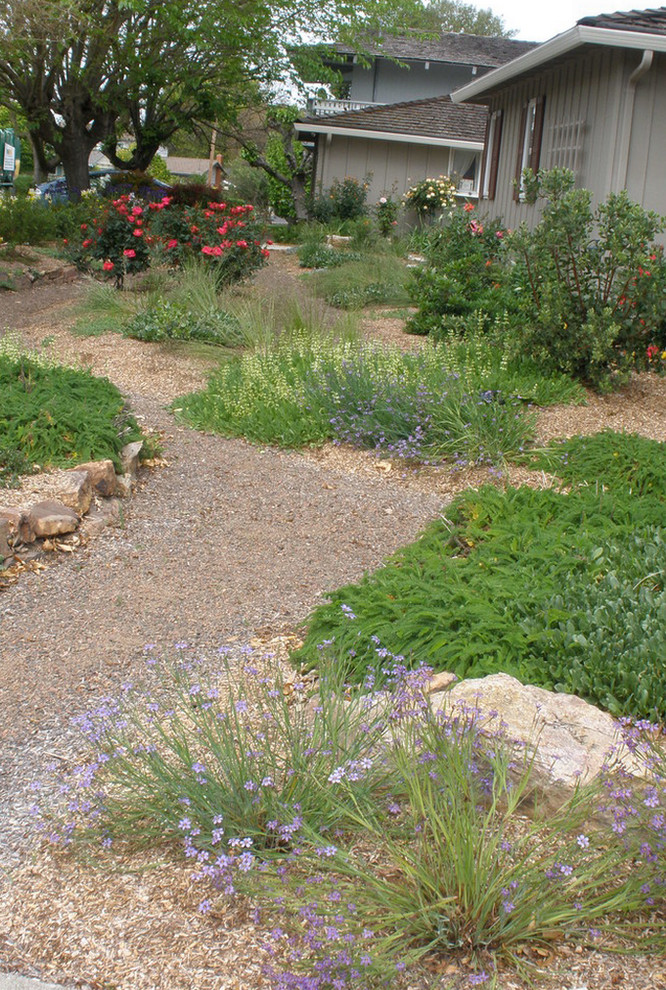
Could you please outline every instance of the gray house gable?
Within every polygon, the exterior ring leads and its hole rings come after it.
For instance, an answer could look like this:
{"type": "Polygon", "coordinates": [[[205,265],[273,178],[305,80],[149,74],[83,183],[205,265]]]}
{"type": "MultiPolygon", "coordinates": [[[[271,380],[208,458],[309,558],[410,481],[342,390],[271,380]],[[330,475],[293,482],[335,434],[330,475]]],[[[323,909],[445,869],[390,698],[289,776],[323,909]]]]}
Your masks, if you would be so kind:
{"type": "Polygon", "coordinates": [[[598,203],[611,192],[626,189],[630,197],[647,208],[666,215],[666,184],[663,179],[666,156],[666,7],[637,11],[619,12],[583,18],[571,29],[452,93],[454,103],[482,103],[489,111],[480,193],[492,210],[510,226],[538,220],[538,207],[523,201],[520,191],[520,176],[523,168],[569,167],[575,172],[578,184],[590,189],[598,203]]]}

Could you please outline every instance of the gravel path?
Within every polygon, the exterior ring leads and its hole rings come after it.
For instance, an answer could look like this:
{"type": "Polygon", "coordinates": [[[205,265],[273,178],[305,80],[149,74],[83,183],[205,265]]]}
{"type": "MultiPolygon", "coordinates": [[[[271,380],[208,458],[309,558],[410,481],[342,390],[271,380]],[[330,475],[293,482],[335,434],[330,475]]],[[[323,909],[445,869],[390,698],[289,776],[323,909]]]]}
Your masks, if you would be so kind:
{"type": "Polygon", "coordinates": [[[385,556],[414,538],[421,527],[441,509],[443,497],[415,489],[398,476],[368,471],[352,473],[334,463],[203,434],[177,425],[165,404],[181,390],[203,382],[202,365],[176,352],[115,337],[77,339],[67,332],[68,315],[61,304],[73,295],[70,287],[28,292],[27,307],[14,306],[15,326],[30,343],[55,335],[54,352],[70,360],[80,357],[97,372],[110,374],[129,394],[131,406],[144,424],[163,433],[166,467],[144,472],[139,489],[125,507],[123,528],[107,531],[71,557],[57,560],[43,572],[26,574],[0,594],[0,865],[13,861],[25,830],[24,807],[30,803],[29,779],[52,754],[68,750],[69,720],[101,695],[112,691],[140,662],[147,641],[166,651],[181,640],[210,651],[231,637],[248,638],[258,629],[280,632],[301,622],[327,591],[378,566],[385,556]]]}

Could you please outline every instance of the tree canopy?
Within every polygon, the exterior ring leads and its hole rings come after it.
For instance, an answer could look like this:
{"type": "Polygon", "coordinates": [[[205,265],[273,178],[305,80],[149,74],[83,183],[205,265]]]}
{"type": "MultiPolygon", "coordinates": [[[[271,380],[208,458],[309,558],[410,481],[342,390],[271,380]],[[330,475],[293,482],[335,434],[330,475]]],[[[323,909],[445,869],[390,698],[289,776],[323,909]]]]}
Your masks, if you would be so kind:
{"type": "MultiPolygon", "coordinates": [[[[195,120],[215,121],[233,118],[239,92],[248,87],[267,86],[283,75],[289,65],[289,47],[307,35],[330,36],[333,29],[352,24],[366,13],[350,0],[107,0],[5,0],[0,3],[0,103],[21,111],[26,119],[37,162],[43,172],[62,160],[71,196],[88,187],[88,155],[96,143],[103,142],[112,160],[120,167],[146,168],[159,145],[195,120]],[[129,163],[117,157],[117,142],[123,131],[130,131],[135,147],[129,163]]],[[[367,0],[368,7],[380,0],[367,0]]]]}
{"type": "Polygon", "coordinates": [[[386,10],[380,18],[380,26],[386,31],[392,34],[420,33],[436,35],[446,32],[460,33],[498,37],[509,37],[514,33],[506,30],[503,19],[488,8],[481,9],[472,4],[456,0],[432,0],[424,3],[411,0],[396,0],[386,10]]]}

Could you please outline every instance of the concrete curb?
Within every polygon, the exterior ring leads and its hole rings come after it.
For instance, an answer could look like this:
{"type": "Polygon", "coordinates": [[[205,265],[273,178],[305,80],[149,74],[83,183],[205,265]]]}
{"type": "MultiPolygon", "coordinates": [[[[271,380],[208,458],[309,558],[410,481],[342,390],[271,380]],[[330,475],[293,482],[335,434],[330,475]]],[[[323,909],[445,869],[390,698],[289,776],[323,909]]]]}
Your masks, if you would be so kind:
{"type": "Polygon", "coordinates": [[[15,974],[7,973],[0,973],[0,990],[68,990],[68,988],[50,983],[45,983],[39,980],[29,978],[15,974]]]}

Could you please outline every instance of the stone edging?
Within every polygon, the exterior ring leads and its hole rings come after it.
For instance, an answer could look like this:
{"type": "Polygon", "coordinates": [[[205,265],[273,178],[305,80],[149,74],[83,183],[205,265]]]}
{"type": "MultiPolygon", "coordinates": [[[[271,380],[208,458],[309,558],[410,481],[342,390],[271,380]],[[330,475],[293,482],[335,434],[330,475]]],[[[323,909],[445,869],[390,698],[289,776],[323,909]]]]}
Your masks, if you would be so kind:
{"type": "Polygon", "coordinates": [[[25,506],[0,506],[0,570],[24,559],[26,555],[34,556],[42,550],[55,549],[50,540],[73,533],[79,529],[85,537],[96,535],[107,526],[119,525],[123,519],[119,499],[130,496],[138,469],[144,441],[137,441],[126,445],[121,452],[122,473],[117,475],[112,460],[102,460],[81,464],[52,476],[55,488],[54,497],[25,506]]]}

